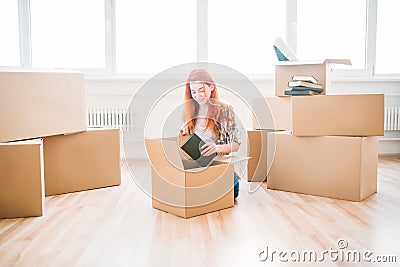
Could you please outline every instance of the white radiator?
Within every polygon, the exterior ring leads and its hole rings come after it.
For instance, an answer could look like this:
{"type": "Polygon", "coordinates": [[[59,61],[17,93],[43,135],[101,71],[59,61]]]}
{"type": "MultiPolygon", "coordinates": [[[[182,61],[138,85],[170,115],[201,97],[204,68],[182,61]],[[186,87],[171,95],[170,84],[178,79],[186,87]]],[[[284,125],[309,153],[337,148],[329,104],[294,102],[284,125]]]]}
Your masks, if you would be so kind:
{"type": "Polygon", "coordinates": [[[400,130],[400,122],[399,118],[400,114],[400,107],[385,107],[385,111],[384,126],[384,130],[391,131],[396,131],[400,130]]]}
{"type": "Polygon", "coordinates": [[[132,118],[132,114],[130,110],[126,108],[118,108],[112,107],[114,108],[87,108],[87,115],[88,119],[87,122],[89,127],[95,127],[116,128],[127,131],[132,131],[132,127],[133,123],[132,118]]]}

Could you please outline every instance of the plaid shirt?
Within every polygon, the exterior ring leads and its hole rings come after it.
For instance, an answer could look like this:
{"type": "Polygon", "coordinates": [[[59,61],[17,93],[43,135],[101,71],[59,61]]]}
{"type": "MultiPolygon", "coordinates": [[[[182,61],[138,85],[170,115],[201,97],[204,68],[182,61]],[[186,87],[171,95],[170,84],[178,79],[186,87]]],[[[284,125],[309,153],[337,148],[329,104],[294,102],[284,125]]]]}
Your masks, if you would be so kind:
{"type": "Polygon", "coordinates": [[[236,143],[240,144],[239,139],[238,129],[236,127],[235,118],[235,114],[232,107],[228,105],[224,104],[222,104],[221,109],[221,111],[217,119],[219,126],[219,134],[216,139],[216,144],[228,144],[232,142],[236,142],[236,143]]]}

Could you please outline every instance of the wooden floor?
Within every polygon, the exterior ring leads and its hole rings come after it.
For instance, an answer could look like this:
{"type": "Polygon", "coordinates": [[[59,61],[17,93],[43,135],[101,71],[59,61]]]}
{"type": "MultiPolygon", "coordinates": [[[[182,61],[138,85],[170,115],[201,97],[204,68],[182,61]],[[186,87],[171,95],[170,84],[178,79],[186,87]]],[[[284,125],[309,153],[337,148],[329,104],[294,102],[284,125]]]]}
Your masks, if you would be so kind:
{"type": "MultiPolygon", "coordinates": [[[[0,220],[0,266],[263,266],[309,266],[309,263],[282,263],[278,256],[279,251],[296,251],[315,250],[318,255],[325,250],[333,249],[338,250],[337,240],[343,239],[348,245],[347,250],[372,251],[372,257],[379,255],[397,256],[397,263],[387,263],[383,266],[398,266],[400,259],[400,157],[391,157],[379,159],[378,193],[360,203],[351,202],[278,191],[269,190],[262,188],[252,195],[247,192],[249,185],[248,181],[241,180],[240,195],[234,208],[224,210],[188,219],[184,219],[153,209],[150,197],[141,191],[130,177],[127,168],[123,166],[123,182],[120,186],[50,197],[46,197],[44,217],[0,220]],[[277,251],[272,262],[270,257],[263,263],[260,258],[265,258],[267,246],[269,253],[277,251]]],[[[335,262],[326,257],[320,266],[353,266],[353,264],[339,261],[335,262]]],[[[361,263],[360,266],[376,266],[373,264],[361,263]]],[[[149,173],[145,168],[142,173],[149,173]]]]}

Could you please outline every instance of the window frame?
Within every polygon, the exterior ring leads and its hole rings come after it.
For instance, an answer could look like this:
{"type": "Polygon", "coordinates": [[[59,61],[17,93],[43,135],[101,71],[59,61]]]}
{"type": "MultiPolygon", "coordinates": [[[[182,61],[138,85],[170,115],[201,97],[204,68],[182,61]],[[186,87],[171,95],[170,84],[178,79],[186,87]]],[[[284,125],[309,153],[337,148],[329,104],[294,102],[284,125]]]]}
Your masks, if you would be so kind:
{"type": "Polygon", "coordinates": [[[31,33],[30,4],[30,0],[18,0],[19,20],[20,52],[20,62],[21,66],[26,67],[30,67],[32,62],[31,37],[30,39],[31,33]]]}

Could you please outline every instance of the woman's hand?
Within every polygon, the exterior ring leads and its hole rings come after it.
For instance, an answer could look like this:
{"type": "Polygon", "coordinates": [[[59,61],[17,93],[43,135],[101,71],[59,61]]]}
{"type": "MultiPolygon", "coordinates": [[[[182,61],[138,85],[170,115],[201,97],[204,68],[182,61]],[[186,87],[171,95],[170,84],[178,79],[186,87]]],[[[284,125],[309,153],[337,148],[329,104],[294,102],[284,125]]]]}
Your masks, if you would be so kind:
{"type": "Polygon", "coordinates": [[[209,156],[215,153],[218,153],[218,146],[215,144],[211,142],[209,143],[204,144],[201,148],[201,152],[203,156],[209,156]]]}
{"type": "Polygon", "coordinates": [[[179,137],[183,136],[187,136],[190,134],[188,132],[182,129],[181,129],[179,133],[179,137]]]}
{"type": "Polygon", "coordinates": [[[240,145],[236,142],[232,142],[228,144],[224,144],[216,145],[213,143],[208,143],[202,146],[201,150],[202,150],[202,155],[206,156],[206,153],[208,154],[207,155],[211,155],[213,153],[221,153],[226,154],[239,151],[238,150],[240,145]],[[211,151],[210,153],[209,153],[206,152],[211,151]],[[205,150],[203,150],[204,147],[205,150]],[[205,149],[208,148],[207,150],[205,149]]]}

